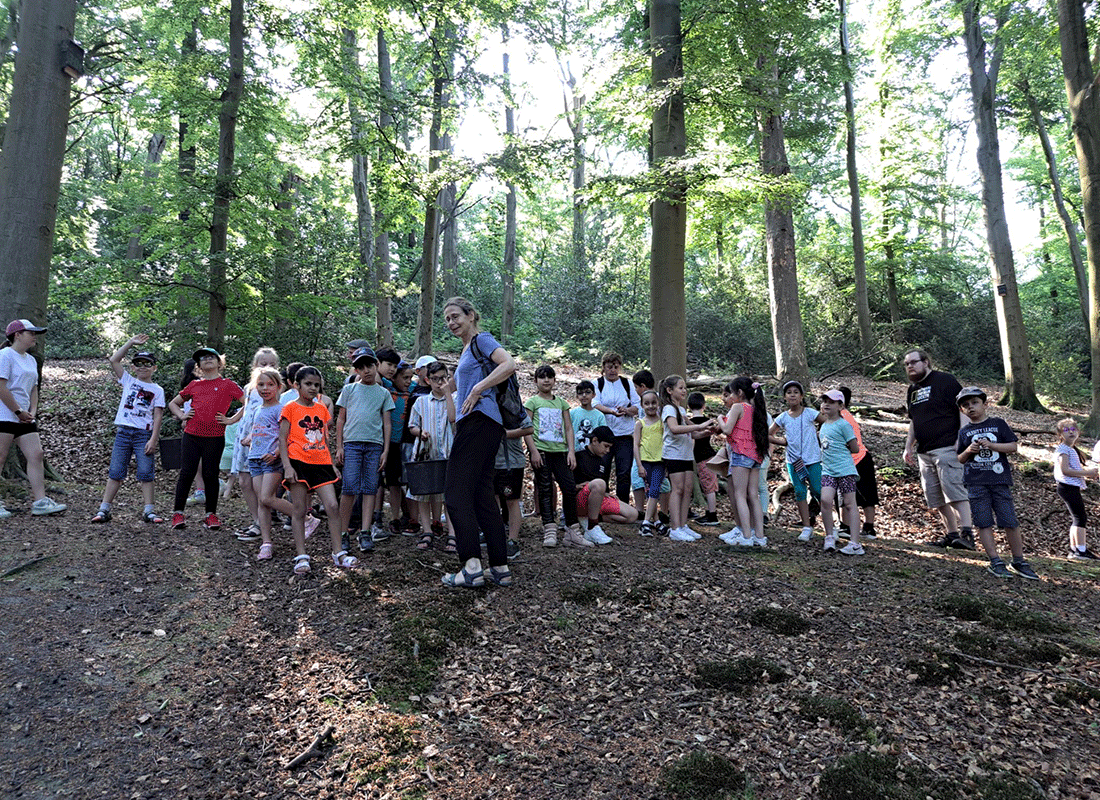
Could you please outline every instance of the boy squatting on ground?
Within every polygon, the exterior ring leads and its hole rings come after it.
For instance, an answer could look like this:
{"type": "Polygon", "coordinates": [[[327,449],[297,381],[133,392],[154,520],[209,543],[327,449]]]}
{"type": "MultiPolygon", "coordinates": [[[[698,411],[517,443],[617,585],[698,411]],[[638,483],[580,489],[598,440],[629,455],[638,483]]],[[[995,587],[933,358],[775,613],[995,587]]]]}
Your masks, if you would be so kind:
{"type": "Polygon", "coordinates": [[[1015,574],[1031,580],[1038,580],[1038,576],[1023,557],[1022,541],[1013,504],[1011,468],[1006,454],[1017,452],[1017,437],[1003,419],[987,416],[987,396],[980,388],[971,386],[962,389],[957,395],[956,402],[961,411],[971,421],[959,431],[956,449],[958,459],[964,466],[964,482],[967,487],[972,518],[982,544],[990,560],[989,571],[999,578],[1010,578],[1015,574]],[[998,554],[993,535],[994,516],[998,525],[1004,529],[1013,556],[1012,565],[1008,568],[998,554]]]}
{"type": "Polygon", "coordinates": [[[615,495],[608,495],[607,479],[610,470],[606,457],[614,445],[615,436],[609,426],[601,425],[591,431],[588,443],[576,453],[576,465],[574,469],[574,479],[578,491],[576,501],[579,519],[586,539],[596,545],[607,544],[613,541],[598,524],[601,519],[621,524],[631,524],[637,521],[639,511],[628,503],[618,500],[615,495]]]}

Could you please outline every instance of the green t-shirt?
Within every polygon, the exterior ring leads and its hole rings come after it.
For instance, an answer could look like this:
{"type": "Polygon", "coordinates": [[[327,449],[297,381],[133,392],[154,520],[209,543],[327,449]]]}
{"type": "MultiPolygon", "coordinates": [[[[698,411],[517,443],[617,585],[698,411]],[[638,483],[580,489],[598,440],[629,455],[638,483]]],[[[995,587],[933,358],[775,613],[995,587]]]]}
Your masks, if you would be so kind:
{"type": "Polygon", "coordinates": [[[395,406],[389,390],[379,384],[366,384],[356,382],[347,384],[343,387],[337,400],[336,405],[345,409],[345,422],[343,430],[343,442],[370,442],[384,445],[382,414],[391,411],[395,406]]]}
{"type": "Polygon", "coordinates": [[[569,413],[569,406],[563,399],[555,397],[547,400],[535,395],[524,404],[530,413],[533,422],[535,443],[538,450],[544,452],[567,452],[567,443],[565,437],[564,419],[569,413]]]}

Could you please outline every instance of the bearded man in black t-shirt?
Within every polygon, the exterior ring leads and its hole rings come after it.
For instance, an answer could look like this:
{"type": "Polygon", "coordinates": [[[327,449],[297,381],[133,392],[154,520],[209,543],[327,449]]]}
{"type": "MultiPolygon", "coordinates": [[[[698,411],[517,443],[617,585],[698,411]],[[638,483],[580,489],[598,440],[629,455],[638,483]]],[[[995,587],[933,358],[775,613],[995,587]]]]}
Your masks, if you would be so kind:
{"type": "Polygon", "coordinates": [[[928,354],[922,350],[913,350],[905,354],[903,363],[910,382],[906,399],[906,407],[910,422],[904,452],[904,461],[912,466],[919,463],[921,483],[927,505],[940,513],[946,528],[945,536],[934,543],[938,546],[975,550],[967,488],[963,481],[963,469],[957,458],[955,448],[960,427],[968,422],[960,413],[955,399],[962,387],[953,374],[932,370],[928,354]]]}

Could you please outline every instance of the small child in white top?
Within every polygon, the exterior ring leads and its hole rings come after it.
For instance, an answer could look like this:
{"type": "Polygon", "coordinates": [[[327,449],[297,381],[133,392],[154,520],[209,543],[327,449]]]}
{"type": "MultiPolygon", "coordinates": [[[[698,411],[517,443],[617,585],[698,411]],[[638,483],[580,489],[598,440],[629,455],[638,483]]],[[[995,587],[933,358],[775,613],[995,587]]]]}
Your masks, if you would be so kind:
{"type": "MultiPolygon", "coordinates": [[[[1083,466],[1084,455],[1075,447],[1080,433],[1077,423],[1073,418],[1065,418],[1056,423],[1060,440],[1054,456],[1054,472],[1058,494],[1065,504],[1071,516],[1069,535],[1069,559],[1074,560],[1094,560],[1098,557],[1086,546],[1087,516],[1082,496],[1086,478],[1097,479],[1098,468],[1083,466]]],[[[1096,460],[1095,450],[1092,461],[1096,460]]]]}

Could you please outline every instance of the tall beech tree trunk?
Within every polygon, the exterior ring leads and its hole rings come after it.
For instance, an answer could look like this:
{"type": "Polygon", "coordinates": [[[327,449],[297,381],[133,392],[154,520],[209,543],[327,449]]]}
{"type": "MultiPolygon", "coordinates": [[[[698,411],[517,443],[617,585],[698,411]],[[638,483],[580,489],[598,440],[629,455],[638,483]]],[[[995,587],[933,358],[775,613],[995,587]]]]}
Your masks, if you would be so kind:
{"type": "MultiPolygon", "coordinates": [[[[859,328],[861,353],[865,356],[872,352],[873,341],[866,270],[866,259],[862,225],[861,197],[856,159],[856,135],[854,101],[852,82],[850,75],[844,81],[846,128],[846,163],[851,202],[850,214],[852,231],[853,259],[853,274],[856,293],[857,316],[859,328]]],[[[850,64],[845,0],[839,0],[841,53],[847,70],[851,70],[850,64]]]]}
{"type": "MultiPolygon", "coordinates": [[[[421,290],[418,311],[416,352],[422,354],[431,352],[435,306],[441,192],[428,190],[425,197],[424,233],[420,265],[421,290]]],[[[437,22],[433,36],[436,43],[432,60],[433,82],[432,117],[429,135],[430,151],[427,182],[428,187],[435,187],[434,175],[439,169],[443,138],[442,132],[443,124],[444,101],[447,95],[446,85],[451,80],[451,71],[444,59],[443,50],[448,38],[444,23],[437,22]]]]}
{"type": "MultiPolygon", "coordinates": [[[[507,343],[514,334],[515,322],[516,235],[517,231],[517,201],[515,184],[510,180],[506,184],[506,223],[502,280],[503,286],[501,332],[502,342],[507,343]]],[[[514,111],[512,103],[508,46],[509,40],[508,26],[505,22],[502,26],[504,49],[502,57],[502,78],[505,100],[505,131],[506,147],[514,141],[515,134],[514,111]]]]}
{"type": "Polygon", "coordinates": [[[1029,350],[1017,286],[1013,255],[1005,213],[999,144],[994,108],[996,85],[1004,48],[1000,31],[1007,17],[1007,6],[997,21],[997,37],[986,69],[986,45],[975,0],[967,0],[963,8],[964,33],[969,65],[969,76],[978,140],[977,158],[982,187],[982,203],[990,252],[990,264],[1007,390],[1001,402],[1013,408],[1034,411],[1044,410],[1036,395],[1029,350]]]}
{"type": "Polygon", "coordinates": [[[231,0],[229,32],[229,74],[219,110],[219,147],[214,199],[210,230],[209,303],[207,334],[208,344],[220,350],[224,345],[227,309],[226,288],[227,236],[230,204],[232,193],[236,126],[243,89],[244,49],[244,0],[231,0]]]}
{"type": "Polygon", "coordinates": [[[39,324],[45,323],[50,270],[70,105],[71,80],[59,67],[59,53],[64,42],[73,38],[76,10],[76,0],[36,0],[23,5],[8,122],[0,159],[0,283],[3,287],[0,315],[4,321],[23,317],[39,324]]]}
{"type": "MultiPolygon", "coordinates": [[[[391,294],[392,277],[391,272],[388,206],[385,195],[386,181],[378,181],[379,197],[375,204],[374,229],[375,233],[374,248],[375,280],[377,294],[375,298],[377,341],[381,346],[393,346],[393,334],[391,294]]],[[[389,142],[393,141],[395,130],[392,108],[393,96],[391,62],[384,31],[380,28],[377,33],[377,53],[379,84],[379,127],[383,137],[389,142]]],[[[392,162],[392,152],[378,156],[392,162]]]]}
{"type": "MultiPolygon", "coordinates": [[[[149,192],[156,181],[159,171],[159,167],[166,144],[166,138],[164,134],[156,133],[151,136],[147,146],[147,159],[143,174],[143,191],[149,192]]],[[[145,259],[145,253],[141,238],[142,229],[140,225],[135,225],[131,230],[131,235],[127,249],[126,258],[134,262],[145,259]]],[[[153,213],[152,207],[145,205],[138,210],[143,214],[153,213]]]]}
{"type": "Polygon", "coordinates": [[[1087,432],[1094,436],[1100,434],[1100,93],[1089,51],[1088,36],[1082,0],[1057,0],[1061,58],[1076,148],[1081,185],[1088,271],[1089,320],[1092,406],[1086,425],[1087,432]]]}
{"type": "Polygon", "coordinates": [[[1085,328],[1089,330],[1089,306],[1088,275],[1085,265],[1076,224],[1066,205],[1062,192],[1056,158],[1039,105],[1030,88],[1029,82],[1026,78],[1016,84],[1027,102],[1032,121],[1038,133],[1052,187],[1052,197],[1066,236],[1078,292],[1079,306],[1085,328]]]}
{"type": "MultiPolygon", "coordinates": [[[[777,377],[780,382],[795,379],[808,386],[809,374],[800,309],[793,216],[788,199],[775,200],[768,199],[765,208],[766,253],[769,281],[769,294],[777,377]]],[[[761,138],[761,168],[765,174],[781,178],[790,174],[785,148],[785,138],[781,115],[773,109],[761,109],[758,113],[761,138]]],[[[778,80],[777,69],[773,68],[773,80],[778,80]]]]}
{"type": "Polygon", "coordinates": [[[661,186],[651,205],[650,304],[651,337],[650,352],[650,368],[658,378],[674,373],[683,375],[687,370],[684,268],[685,261],[687,184],[682,167],[670,162],[684,157],[686,149],[686,125],[682,81],[683,77],[681,11],[679,0],[650,0],[650,36],[652,85],[661,98],[652,115],[650,166],[655,175],[659,175],[661,186]]]}
{"type": "MultiPolygon", "coordinates": [[[[440,274],[443,284],[443,293],[448,297],[459,295],[457,268],[458,270],[458,250],[457,229],[459,201],[455,182],[449,181],[440,192],[439,199],[441,220],[440,225],[441,250],[440,259],[440,274]]],[[[454,152],[450,134],[444,134],[442,138],[442,150],[449,156],[454,152]]],[[[449,104],[449,98],[444,98],[444,108],[449,104]]]]}
{"type": "Polygon", "coordinates": [[[378,288],[373,264],[374,252],[373,218],[369,193],[369,181],[370,167],[366,147],[365,122],[357,100],[362,80],[362,75],[359,61],[358,34],[354,29],[344,28],[343,34],[342,59],[348,95],[348,105],[352,146],[352,182],[357,211],[357,233],[362,303],[374,304],[378,288]]]}

